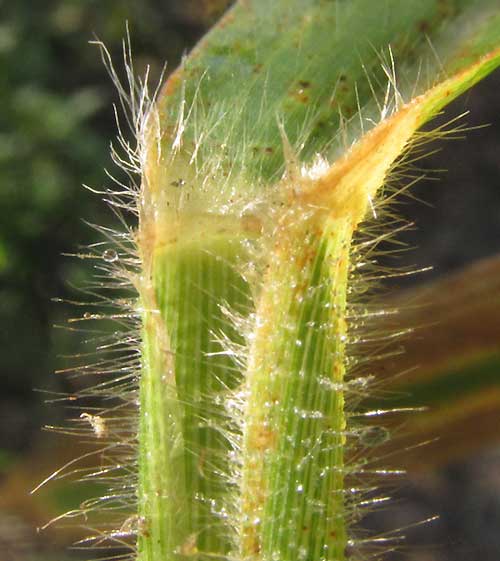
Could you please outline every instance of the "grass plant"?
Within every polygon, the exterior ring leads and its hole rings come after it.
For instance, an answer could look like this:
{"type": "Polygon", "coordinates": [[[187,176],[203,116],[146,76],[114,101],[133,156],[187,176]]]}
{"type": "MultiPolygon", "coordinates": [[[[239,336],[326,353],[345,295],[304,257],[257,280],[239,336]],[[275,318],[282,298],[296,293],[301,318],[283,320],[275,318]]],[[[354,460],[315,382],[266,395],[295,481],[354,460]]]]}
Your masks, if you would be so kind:
{"type": "MultiPolygon", "coordinates": [[[[124,44],[126,80],[120,80],[102,43],[101,52],[118,90],[124,114],[114,158],[132,179],[103,192],[119,216],[127,216],[120,231],[103,230],[106,242],[93,251],[111,293],[130,285],[137,296],[128,299],[103,296],[122,332],[101,343],[104,358],[83,370],[100,376],[97,384],[82,392],[78,399],[108,399],[102,411],[83,406],[75,433],[89,427],[100,444],[98,469],[85,472],[84,478],[99,476],[109,487],[103,498],[85,502],[75,515],[96,516],[93,546],[123,548],[123,557],[146,561],[195,560],[332,561],[379,559],[398,542],[398,534],[369,536],[363,528],[363,515],[388,500],[382,482],[402,474],[376,451],[390,436],[383,419],[413,407],[371,407],[369,400],[382,395],[384,388],[373,373],[377,363],[396,349],[394,343],[405,331],[383,330],[376,319],[399,312],[375,297],[380,280],[393,273],[378,265],[378,254],[405,226],[391,206],[419,177],[418,164],[430,140],[457,134],[460,123],[419,132],[442,108],[500,64],[500,12],[495,2],[476,0],[402,2],[396,1],[242,0],[234,5],[156,93],[135,77],[129,43],[124,44]],[[132,142],[124,131],[127,124],[133,135],[132,142]]],[[[86,312],[81,320],[95,321],[98,315],[86,312]]]]}

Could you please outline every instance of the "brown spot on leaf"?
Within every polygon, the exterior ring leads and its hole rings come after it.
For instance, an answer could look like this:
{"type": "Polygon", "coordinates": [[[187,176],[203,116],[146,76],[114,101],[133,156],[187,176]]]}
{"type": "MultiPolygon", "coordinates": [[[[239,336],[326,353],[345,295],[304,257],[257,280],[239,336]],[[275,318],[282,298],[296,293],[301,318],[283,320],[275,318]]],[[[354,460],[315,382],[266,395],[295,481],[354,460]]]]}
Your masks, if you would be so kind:
{"type": "Polygon", "coordinates": [[[182,82],[183,68],[181,65],[177,70],[173,72],[165,83],[160,93],[160,97],[173,95],[182,82]]]}
{"type": "Polygon", "coordinates": [[[264,426],[259,426],[254,429],[251,434],[252,440],[252,446],[253,448],[261,451],[271,449],[275,447],[276,441],[276,433],[272,430],[264,426]]]}
{"type": "Polygon", "coordinates": [[[418,30],[422,33],[427,33],[430,31],[431,27],[430,23],[426,20],[420,20],[417,24],[417,26],[418,30]]]}
{"type": "Polygon", "coordinates": [[[241,224],[244,231],[247,232],[258,234],[262,232],[263,226],[261,220],[257,216],[250,214],[246,214],[241,217],[241,224]]]}
{"type": "Polygon", "coordinates": [[[295,100],[299,102],[304,104],[308,103],[309,99],[309,96],[305,94],[304,90],[301,89],[296,92],[295,92],[293,96],[295,100]]]}

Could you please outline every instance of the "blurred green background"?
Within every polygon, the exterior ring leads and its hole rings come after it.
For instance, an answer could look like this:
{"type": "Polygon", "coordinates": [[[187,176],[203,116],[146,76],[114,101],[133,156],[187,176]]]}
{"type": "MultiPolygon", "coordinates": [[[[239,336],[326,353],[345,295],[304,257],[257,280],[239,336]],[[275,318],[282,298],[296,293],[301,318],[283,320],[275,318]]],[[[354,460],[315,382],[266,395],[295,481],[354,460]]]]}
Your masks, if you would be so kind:
{"type": "MultiPolygon", "coordinates": [[[[119,68],[126,20],[129,24],[137,73],[142,75],[149,64],[153,83],[158,80],[165,60],[170,71],[223,10],[224,0],[146,0],[141,2],[108,0],[0,0],[0,293],[0,345],[2,390],[0,399],[0,561],[47,561],[89,557],[64,551],[64,544],[74,536],[58,531],[36,532],[35,528],[63,510],[77,505],[86,491],[70,488],[48,491],[32,499],[27,491],[73,455],[79,444],[41,432],[41,425],[62,423],[68,412],[64,408],[45,404],[43,392],[73,392],[79,382],[52,372],[75,363],[71,355],[82,353],[84,334],[56,327],[75,314],[75,309],[52,299],[82,300],[79,290],[91,277],[92,269],[88,262],[64,256],[100,239],[83,220],[102,225],[113,224],[113,215],[97,197],[81,187],[83,183],[98,189],[111,185],[104,168],[116,174],[109,156],[109,143],[117,133],[111,104],[118,99],[95,46],[87,43],[97,37],[105,42],[119,68]]],[[[418,283],[500,250],[500,107],[499,102],[500,76],[498,72],[448,109],[447,116],[454,116],[469,108],[473,115],[466,120],[472,125],[489,123],[493,126],[469,133],[466,142],[451,142],[421,165],[428,169],[450,168],[439,184],[423,182],[416,187],[415,193],[433,206],[408,201],[401,211],[417,223],[418,230],[406,232],[403,239],[417,250],[398,259],[401,264],[434,265],[434,271],[395,284],[418,283]]],[[[425,534],[432,548],[402,551],[399,558],[432,561],[480,559],[484,561],[499,559],[500,463],[496,449],[483,456],[429,475],[423,483],[408,487],[409,506],[397,515],[411,521],[444,511],[442,521],[425,534]],[[457,492],[466,500],[453,506],[457,492]],[[477,489],[477,481],[488,482],[483,491],[477,489]]],[[[384,520],[372,522],[382,528],[384,520]]]]}

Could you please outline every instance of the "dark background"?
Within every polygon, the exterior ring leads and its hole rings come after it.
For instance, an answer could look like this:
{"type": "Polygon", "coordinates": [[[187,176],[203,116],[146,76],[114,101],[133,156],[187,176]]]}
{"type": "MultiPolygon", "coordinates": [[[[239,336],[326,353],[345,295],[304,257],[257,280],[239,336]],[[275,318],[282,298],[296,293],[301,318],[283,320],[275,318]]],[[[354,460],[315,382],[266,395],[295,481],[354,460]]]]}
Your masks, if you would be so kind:
{"type": "MultiPolygon", "coordinates": [[[[103,169],[112,168],[108,146],[116,130],[111,104],[117,97],[95,47],[86,43],[97,36],[105,42],[116,61],[121,61],[121,44],[127,19],[130,25],[136,69],[139,75],[150,64],[154,83],[166,59],[171,70],[218,15],[217,3],[198,0],[128,1],[0,0],[0,270],[0,346],[2,391],[0,395],[0,561],[36,561],[65,558],[52,534],[35,534],[34,527],[53,515],[39,503],[34,508],[26,492],[48,473],[46,465],[58,466],[58,445],[39,430],[42,425],[60,423],[67,413],[61,408],[44,404],[44,395],[34,389],[56,392],[72,391],[72,381],[52,373],[71,364],[70,355],[81,352],[82,334],[53,326],[62,325],[76,312],[69,306],[52,301],[54,297],[78,301],[78,290],[93,274],[87,263],[64,256],[99,238],[83,220],[99,224],[112,224],[112,215],[97,197],[81,187],[83,183],[99,188],[110,183],[103,169]]],[[[464,120],[471,125],[488,123],[492,126],[467,133],[467,140],[444,142],[441,151],[421,164],[430,170],[448,169],[438,183],[423,181],[413,191],[429,205],[408,201],[401,211],[419,226],[402,237],[415,249],[398,258],[400,265],[433,266],[433,271],[395,281],[396,286],[423,282],[500,250],[500,72],[496,73],[452,105],[443,120],[470,109],[471,115],[464,120]]],[[[500,553],[500,463],[498,450],[490,450],[469,461],[433,473],[402,488],[400,494],[408,498],[372,524],[381,529],[389,517],[401,526],[439,512],[443,518],[420,531],[407,532],[419,546],[401,550],[397,557],[422,561],[498,560],[500,553]]]]}

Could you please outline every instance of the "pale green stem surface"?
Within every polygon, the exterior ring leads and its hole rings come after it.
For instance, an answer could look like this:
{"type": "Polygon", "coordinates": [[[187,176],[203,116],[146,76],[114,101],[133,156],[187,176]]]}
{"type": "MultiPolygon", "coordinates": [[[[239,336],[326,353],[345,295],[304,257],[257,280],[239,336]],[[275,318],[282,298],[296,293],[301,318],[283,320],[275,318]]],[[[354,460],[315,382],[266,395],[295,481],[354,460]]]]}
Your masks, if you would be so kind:
{"type": "Polygon", "coordinates": [[[155,251],[153,264],[156,310],[146,312],[144,326],[144,354],[141,388],[141,406],[145,414],[141,417],[139,466],[140,464],[139,513],[145,520],[143,531],[139,538],[139,559],[147,560],[189,558],[198,551],[222,553],[228,550],[227,530],[224,526],[224,511],[228,482],[221,474],[227,474],[227,434],[223,431],[225,414],[223,398],[239,381],[232,359],[225,354],[217,338],[222,332],[236,343],[242,342],[224,315],[223,306],[230,302],[233,311],[242,313],[248,305],[248,288],[233,266],[239,247],[239,240],[209,237],[204,241],[179,242],[155,251]]]}
{"type": "Polygon", "coordinates": [[[259,558],[286,561],[305,559],[343,560],[347,539],[344,496],[344,451],[346,427],[344,412],[346,321],[346,292],[352,224],[346,219],[329,219],[323,232],[318,231],[318,220],[299,220],[299,224],[291,224],[271,257],[257,311],[257,321],[245,383],[248,401],[244,412],[245,426],[243,449],[241,559],[259,558]]]}

